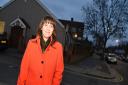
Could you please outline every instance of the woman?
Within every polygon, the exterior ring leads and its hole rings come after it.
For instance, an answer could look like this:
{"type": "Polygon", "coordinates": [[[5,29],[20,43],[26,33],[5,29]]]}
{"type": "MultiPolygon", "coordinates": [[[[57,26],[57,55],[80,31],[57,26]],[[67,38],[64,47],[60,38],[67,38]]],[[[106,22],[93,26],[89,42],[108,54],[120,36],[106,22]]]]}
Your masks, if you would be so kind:
{"type": "Polygon", "coordinates": [[[34,39],[29,40],[27,47],[25,52],[21,63],[20,72],[18,78],[17,85],[60,85],[62,78],[62,74],[64,69],[63,58],[63,50],[62,46],[56,39],[56,32],[55,30],[56,24],[55,20],[51,17],[50,16],[46,16],[40,23],[38,28],[37,37],[34,39]]]}

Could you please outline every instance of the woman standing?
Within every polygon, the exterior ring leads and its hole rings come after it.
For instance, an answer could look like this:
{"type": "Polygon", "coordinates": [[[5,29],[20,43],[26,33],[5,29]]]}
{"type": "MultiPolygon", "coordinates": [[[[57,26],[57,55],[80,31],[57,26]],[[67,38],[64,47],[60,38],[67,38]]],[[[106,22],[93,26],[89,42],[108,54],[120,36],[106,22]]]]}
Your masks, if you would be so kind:
{"type": "Polygon", "coordinates": [[[56,26],[56,22],[52,17],[48,16],[46,16],[40,23],[38,28],[37,37],[34,39],[29,40],[27,47],[25,52],[21,63],[20,72],[18,78],[17,85],[60,85],[62,79],[63,69],[64,71],[63,54],[63,48],[61,44],[56,40],[56,32],[55,28],[56,26]]]}

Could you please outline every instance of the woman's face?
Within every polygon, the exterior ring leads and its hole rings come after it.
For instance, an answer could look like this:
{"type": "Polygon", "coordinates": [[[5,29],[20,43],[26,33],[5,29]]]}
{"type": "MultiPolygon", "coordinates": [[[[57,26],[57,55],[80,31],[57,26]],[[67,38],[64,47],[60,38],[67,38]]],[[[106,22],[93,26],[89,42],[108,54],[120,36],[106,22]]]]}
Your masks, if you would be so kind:
{"type": "Polygon", "coordinates": [[[42,31],[43,38],[47,39],[52,35],[54,28],[53,24],[52,24],[48,21],[44,23],[41,29],[42,31]]]}

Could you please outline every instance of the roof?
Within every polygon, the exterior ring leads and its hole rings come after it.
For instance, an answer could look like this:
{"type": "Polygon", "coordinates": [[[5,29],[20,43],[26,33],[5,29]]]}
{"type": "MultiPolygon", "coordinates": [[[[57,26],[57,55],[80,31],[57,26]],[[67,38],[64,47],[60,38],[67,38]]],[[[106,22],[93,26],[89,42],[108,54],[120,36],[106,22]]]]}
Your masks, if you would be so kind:
{"type": "Polygon", "coordinates": [[[43,4],[40,0],[34,0],[37,1],[39,5],[47,11],[51,16],[55,18],[58,23],[64,28],[63,24],[59,21],[55,15],[43,4]]]}
{"type": "Polygon", "coordinates": [[[73,27],[78,27],[79,29],[79,27],[84,29],[84,23],[82,22],[75,21],[69,20],[65,20],[59,19],[61,22],[62,23],[65,25],[68,24],[73,27]]]}
{"type": "MultiPolygon", "coordinates": [[[[64,28],[63,24],[62,24],[52,12],[39,0],[35,0],[42,8],[46,10],[46,12],[52,16],[52,17],[56,19],[57,23],[59,23],[61,26],[62,27],[64,28]]],[[[8,6],[15,1],[17,0],[10,0],[10,1],[6,3],[6,4],[1,7],[0,6],[0,10],[1,10],[8,6]]]]}

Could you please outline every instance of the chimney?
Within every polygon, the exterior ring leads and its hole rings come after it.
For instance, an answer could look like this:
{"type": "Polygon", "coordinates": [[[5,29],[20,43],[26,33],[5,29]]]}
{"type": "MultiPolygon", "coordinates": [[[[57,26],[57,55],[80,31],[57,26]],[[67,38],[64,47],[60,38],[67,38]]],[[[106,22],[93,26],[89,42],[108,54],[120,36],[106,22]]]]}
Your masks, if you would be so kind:
{"type": "Polygon", "coordinates": [[[72,23],[74,20],[72,16],[71,21],[72,23]]]}

